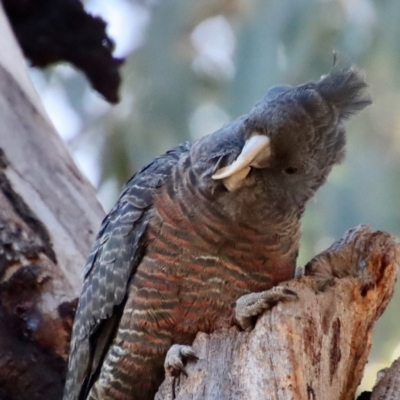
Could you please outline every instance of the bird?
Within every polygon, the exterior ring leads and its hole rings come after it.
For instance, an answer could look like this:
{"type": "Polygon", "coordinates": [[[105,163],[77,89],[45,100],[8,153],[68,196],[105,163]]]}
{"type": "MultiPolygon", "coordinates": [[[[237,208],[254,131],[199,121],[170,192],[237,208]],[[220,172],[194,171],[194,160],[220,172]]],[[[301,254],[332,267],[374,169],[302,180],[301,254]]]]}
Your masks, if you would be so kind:
{"type": "Polygon", "coordinates": [[[257,316],[277,302],[296,298],[296,293],[278,284],[294,277],[299,246],[301,218],[307,202],[326,180],[333,166],[341,162],[345,156],[346,133],[344,124],[349,117],[372,103],[365,80],[358,68],[351,66],[335,67],[320,79],[296,86],[282,85],[272,87],[249,112],[211,134],[194,141],[181,144],[152,161],[127,182],[118,200],[104,220],[85,267],[83,285],[74,321],[68,370],[63,400],[152,400],[166,373],[175,374],[184,371],[185,361],[197,358],[191,346],[197,332],[210,333],[218,329],[235,325],[250,331],[257,316]]]}

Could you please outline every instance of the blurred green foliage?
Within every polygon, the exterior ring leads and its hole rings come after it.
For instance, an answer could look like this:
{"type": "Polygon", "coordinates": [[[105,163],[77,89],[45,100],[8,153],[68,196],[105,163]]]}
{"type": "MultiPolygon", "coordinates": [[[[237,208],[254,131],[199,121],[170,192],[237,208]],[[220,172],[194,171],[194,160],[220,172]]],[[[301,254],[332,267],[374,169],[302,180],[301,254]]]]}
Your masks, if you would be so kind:
{"type": "MultiPolygon", "coordinates": [[[[98,184],[107,209],[116,198],[122,185],[136,170],[156,156],[181,142],[215,130],[221,125],[248,111],[270,86],[279,83],[297,84],[318,78],[332,67],[334,49],[342,61],[354,63],[366,72],[374,104],[352,120],[348,128],[348,153],[344,164],[335,168],[328,182],[309,205],[304,220],[300,263],[304,263],[317,252],[327,247],[347,229],[362,223],[400,235],[400,159],[400,72],[400,1],[382,0],[163,0],[148,4],[138,1],[133,9],[148,13],[150,22],[143,28],[144,40],[129,56],[123,71],[122,103],[114,108],[107,108],[100,113],[88,112],[85,106],[85,91],[89,90],[77,74],[60,79],[72,107],[82,120],[82,128],[71,140],[73,151],[84,158],[86,154],[94,154],[101,172],[98,184]]],[[[377,328],[371,361],[390,362],[394,347],[400,343],[400,321],[395,307],[400,301],[400,288],[377,328]]],[[[381,365],[376,365],[370,371],[374,371],[381,365]]]]}

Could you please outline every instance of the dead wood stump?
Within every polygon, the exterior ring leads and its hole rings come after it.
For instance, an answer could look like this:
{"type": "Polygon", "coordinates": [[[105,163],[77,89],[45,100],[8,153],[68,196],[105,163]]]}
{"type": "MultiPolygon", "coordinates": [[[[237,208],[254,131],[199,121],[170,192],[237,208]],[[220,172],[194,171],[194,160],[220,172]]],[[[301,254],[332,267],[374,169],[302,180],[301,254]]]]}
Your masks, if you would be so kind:
{"type": "Polygon", "coordinates": [[[237,328],[218,331],[210,335],[199,332],[193,346],[199,357],[198,361],[187,366],[188,377],[176,378],[168,377],[160,387],[156,400],[166,399],[187,400],[261,400],[352,400],[361,380],[371,345],[372,331],[374,324],[385,309],[393,293],[399,261],[399,247],[392,236],[383,232],[374,232],[366,226],[361,226],[347,232],[344,237],[305,266],[305,276],[283,284],[297,291],[299,298],[298,302],[282,303],[260,317],[254,330],[250,333],[242,332],[237,328]]]}

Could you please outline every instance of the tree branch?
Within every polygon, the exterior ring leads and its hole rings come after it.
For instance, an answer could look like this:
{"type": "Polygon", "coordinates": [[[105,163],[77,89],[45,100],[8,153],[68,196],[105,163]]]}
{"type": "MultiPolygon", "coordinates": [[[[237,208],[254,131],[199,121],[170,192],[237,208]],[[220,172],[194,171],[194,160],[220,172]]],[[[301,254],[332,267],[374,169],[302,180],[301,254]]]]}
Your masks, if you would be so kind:
{"type": "Polygon", "coordinates": [[[62,395],[72,322],[81,285],[83,267],[104,213],[96,198],[95,190],[79,173],[62,141],[54,130],[29,80],[24,61],[9,27],[0,3],[0,45],[4,51],[0,51],[0,118],[1,122],[0,139],[0,398],[11,400],[29,400],[60,399],[62,395]]]}
{"type": "Polygon", "coordinates": [[[260,317],[252,333],[240,332],[238,328],[218,331],[210,336],[199,332],[193,346],[200,359],[195,363],[190,363],[187,367],[188,377],[167,378],[161,386],[155,399],[197,400],[238,399],[267,399],[348,400],[353,399],[361,379],[371,345],[372,329],[375,322],[383,312],[393,293],[399,256],[399,248],[392,236],[383,232],[372,232],[368,227],[362,226],[346,232],[344,237],[327,250],[316,257],[306,266],[306,275],[297,280],[293,280],[284,284],[299,293],[298,302],[282,303],[260,317]]]}

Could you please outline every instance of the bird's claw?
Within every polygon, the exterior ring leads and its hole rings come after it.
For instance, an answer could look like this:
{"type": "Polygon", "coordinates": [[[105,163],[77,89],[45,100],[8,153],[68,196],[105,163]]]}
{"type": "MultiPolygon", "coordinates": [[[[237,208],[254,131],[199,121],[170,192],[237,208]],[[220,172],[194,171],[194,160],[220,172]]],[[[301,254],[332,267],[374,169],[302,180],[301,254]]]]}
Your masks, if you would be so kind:
{"type": "Polygon", "coordinates": [[[242,296],[236,301],[235,314],[235,319],[243,330],[247,331],[251,331],[254,326],[252,318],[271,308],[279,302],[290,300],[297,300],[298,296],[296,292],[288,288],[280,286],[276,286],[268,290],[258,293],[252,293],[242,296]]]}
{"type": "Polygon", "coordinates": [[[167,376],[173,376],[175,377],[182,373],[187,377],[187,373],[185,369],[185,365],[187,361],[195,361],[199,359],[191,346],[174,344],[167,352],[164,364],[165,371],[167,376]]]}

